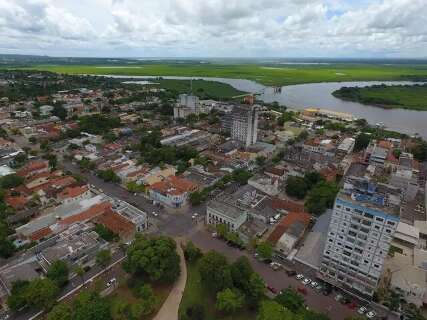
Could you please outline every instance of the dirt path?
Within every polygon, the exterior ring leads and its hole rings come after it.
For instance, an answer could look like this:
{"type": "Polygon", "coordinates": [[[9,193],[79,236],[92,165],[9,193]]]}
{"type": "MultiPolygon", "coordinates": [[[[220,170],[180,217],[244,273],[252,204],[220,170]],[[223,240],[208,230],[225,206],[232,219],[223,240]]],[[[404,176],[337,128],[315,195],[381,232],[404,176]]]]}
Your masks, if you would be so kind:
{"type": "Polygon", "coordinates": [[[180,257],[180,262],[181,272],[179,277],[171,291],[168,297],[159,311],[153,320],[178,320],[178,313],[179,307],[185,287],[187,278],[187,271],[183,251],[181,247],[181,241],[177,238],[177,251],[180,257]]]}

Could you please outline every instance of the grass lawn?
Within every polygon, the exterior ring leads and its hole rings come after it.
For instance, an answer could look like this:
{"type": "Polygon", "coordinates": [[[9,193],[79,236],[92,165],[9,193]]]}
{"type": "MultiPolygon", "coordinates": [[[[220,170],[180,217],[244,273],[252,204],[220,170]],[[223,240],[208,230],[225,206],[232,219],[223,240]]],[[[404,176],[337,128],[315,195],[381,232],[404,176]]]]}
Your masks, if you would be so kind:
{"type": "Polygon", "coordinates": [[[391,66],[368,64],[341,64],[319,65],[294,65],[290,66],[276,65],[241,64],[223,64],[209,63],[205,64],[187,63],[183,64],[175,63],[142,63],[137,65],[128,66],[90,65],[35,65],[24,69],[42,70],[70,74],[126,75],[133,76],[192,76],[221,77],[253,80],[266,85],[287,85],[305,83],[343,81],[380,80],[390,80],[427,79],[427,65],[395,65],[391,66]]]}
{"type": "Polygon", "coordinates": [[[201,280],[197,265],[191,264],[187,264],[187,281],[186,286],[179,310],[179,315],[183,314],[188,307],[198,303],[205,307],[205,320],[255,320],[256,316],[256,312],[243,309],[236,312],[236,314],[226,316],[218,312],[215,308],[215,299],[211,293],[204,288],[202,286],[201,280]]]}
{"type": "Polygon", "coordinates": [[[400,108],[424,111],[427,111],[427,85],[419,85],[415,86],[375,86],[360,88],[341,89],[335,92],[334,95],[339,98],[346,100],[361,102],[361,103],[375,105],[386,108],[400,108]]]}

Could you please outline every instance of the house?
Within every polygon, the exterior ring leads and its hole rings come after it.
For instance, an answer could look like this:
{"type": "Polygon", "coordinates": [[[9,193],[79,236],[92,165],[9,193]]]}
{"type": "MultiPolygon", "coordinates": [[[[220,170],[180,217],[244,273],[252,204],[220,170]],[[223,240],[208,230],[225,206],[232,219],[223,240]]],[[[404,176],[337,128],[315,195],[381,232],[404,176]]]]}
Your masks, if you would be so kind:
{"type": "Polygon", "coordinates": [[[294,249],[298,242],[302,237],[304,233],[310,222],[311,216],[310,214],[303,212],[290,212],[283,218],[268,237],[267,241],[274,245],[276,250],[280,254],[286,256],[294,249]]]}
{"type": "Polygon", "coordinates": [[[170,207],[175,208],[181,207],[186,204],[190,193],[194,192],[198,190],[198,186],[194,183],[188,180],[174,176],[170,176],[164,180],[153,184],[148,187],[149,194],[151,199],[158,202],[162,203],[170,207]]]}
{"type": "Polygon", "coordinates": [[[90,198],[91,194],[91,190],[90,192],[88,185],[83,186],[67,187],[57,195],[57,199],[63,204],[65,204],[90,198]]]}
{"type": "Polygon", "coordinates": [[[151,185],[159,182],[171,176],[175,176],[176,172],[176,168],[172,166],[168,165],[167,165],[162,168],[158,167],[154,168],[138,179],[138,183],[150,186],[151,185]]]}
{"type": "Polygon", "coordinates": [[[26,178],[36,175],[40,173],[49,172],[49,162],[46,160],[33,160],[35,161],[31,161],[22,168],[18,170],[17,175],[26,178]]]}
{"type": "Polygon", "coordinates": [[[248,180],[248,184],[253,187],[262,192],[270,196],[274,196],[278,195],[280,191],[279,188],[279,179],[271,177],[267,175],[263,174],[256,174],[248,180]]]}
{"type": "Polygon", "coordinates": [[[112,210],[107,210],[106,212],[95,219],[95,223],[100,224],[115,234],[119,236],[122,241],[127,242],[132,241],[134,238],[136,230],[135,225],[130,221],[124,217],[117,213],[112,210]]]}

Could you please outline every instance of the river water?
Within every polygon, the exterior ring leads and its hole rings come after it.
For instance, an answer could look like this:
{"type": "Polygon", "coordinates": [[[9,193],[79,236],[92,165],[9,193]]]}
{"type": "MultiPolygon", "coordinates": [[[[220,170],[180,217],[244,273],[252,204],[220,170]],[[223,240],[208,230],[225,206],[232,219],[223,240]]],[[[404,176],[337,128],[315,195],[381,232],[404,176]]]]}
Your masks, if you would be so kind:
{"type": "MultiPolygon", "coordinates": [[[[267,103],[276,101],[291,108],[301,110],[311,107],[319,108],[348,113],[352,114],[356,117],[366,119],[370,124],[383,123],[387,129],[412,135],[417,133],[425,139],[427,139],[427,111],[418,111],[402,109],[385,109],[378,107],[366,105],[355,102],[344,101],[333,96],[332,92],[344,86],[351,87],[357,86],[361,87],[374,85],[383,83],[387,85],[406,84],[413,84],[413,82],[392,82],[388,81],[378,82],[371,81],[367,82],[343,82],[302,84],[298,85],[284,86],[281,91],[276,93],[273,88],[264,86],[254,81],[242,79],[214,78],[206,77],[193,77],[193,79],[201,79],[211,81],[216,81],[228,84],[239,90],[254,93],[259,93],[259,99],[267,103]]],[[[108,77],[121,78],[144,79],[157,78],[146,76],[108,76],[108,77]]],[[[165,79],[188,80],[192,77],[181,77],[165,76],[165,79]]]]}

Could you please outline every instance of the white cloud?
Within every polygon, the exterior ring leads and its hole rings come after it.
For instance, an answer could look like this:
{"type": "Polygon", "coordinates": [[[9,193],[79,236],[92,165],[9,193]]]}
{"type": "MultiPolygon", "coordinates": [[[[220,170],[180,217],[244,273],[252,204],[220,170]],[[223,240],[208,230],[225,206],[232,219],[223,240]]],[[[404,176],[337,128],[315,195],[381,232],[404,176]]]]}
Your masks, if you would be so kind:
{"type": "Polygon", "coordinates": [[[351,56],[404,56],[427,57],[427,0],[203,0],[78,0],[0,0],[0,51],[26,53],[38,53],[58,55],[139,56],[351,56]]]}

